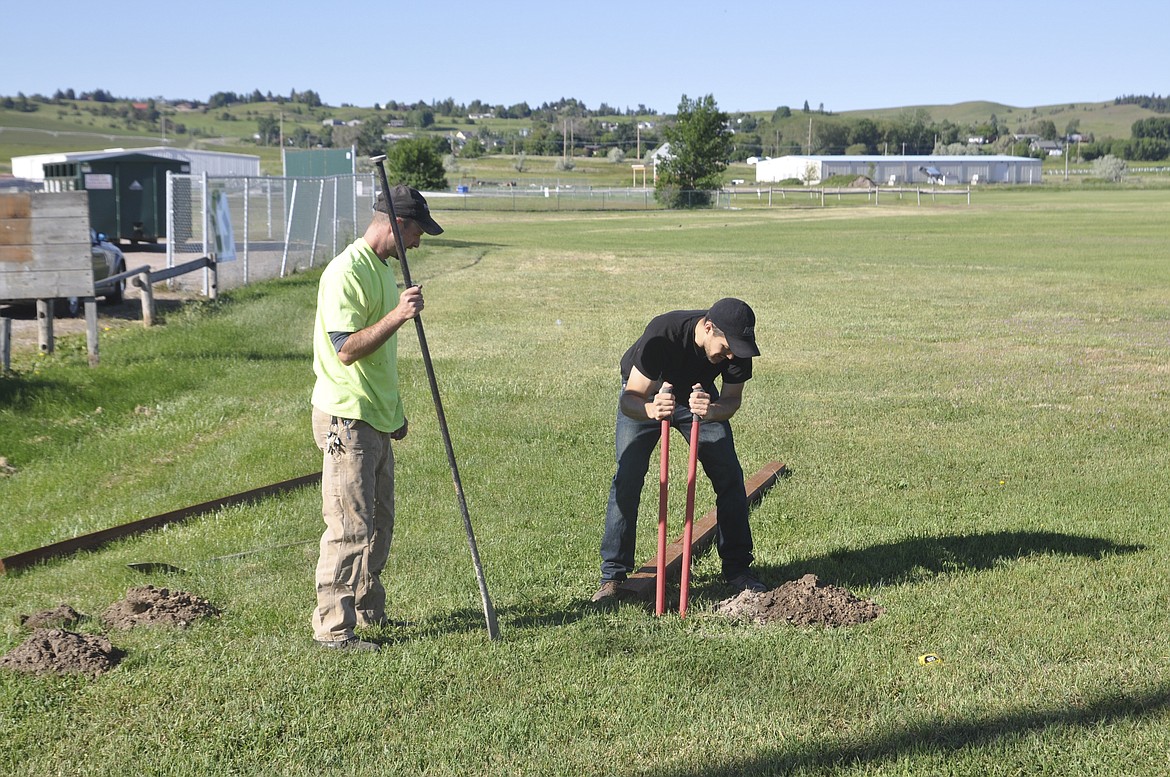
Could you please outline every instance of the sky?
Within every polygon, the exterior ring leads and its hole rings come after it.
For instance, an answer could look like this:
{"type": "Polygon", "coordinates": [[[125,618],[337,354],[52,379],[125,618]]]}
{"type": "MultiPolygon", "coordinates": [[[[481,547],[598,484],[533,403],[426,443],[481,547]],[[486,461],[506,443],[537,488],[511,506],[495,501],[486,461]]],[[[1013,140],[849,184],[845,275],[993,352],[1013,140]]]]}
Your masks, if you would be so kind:
{"type": "Polygon", "coordinates": [[[1108,101],[1120,95],[1170,93],[1170,47],[1164,43],[1165,0],[941,2],[849,0],[793,3],[780,0],[561,3],[556,0],[368,2],[362,0],[180,3],[137,0],[8,2],[0,13],[0,96],[104,89],[116,97],[207,100],[215,92],[287,94],[312,89],[328,106],[442,101],[510,106],[525,102],[531,107],[575,97],[592,110],[604,103],[621,111],[645,107],[674,114],[683,95],[695,100],[710,94],[723,112],[770,111],[782,105],[837,112],[986,100],[1017,107],[1108,101]]]}

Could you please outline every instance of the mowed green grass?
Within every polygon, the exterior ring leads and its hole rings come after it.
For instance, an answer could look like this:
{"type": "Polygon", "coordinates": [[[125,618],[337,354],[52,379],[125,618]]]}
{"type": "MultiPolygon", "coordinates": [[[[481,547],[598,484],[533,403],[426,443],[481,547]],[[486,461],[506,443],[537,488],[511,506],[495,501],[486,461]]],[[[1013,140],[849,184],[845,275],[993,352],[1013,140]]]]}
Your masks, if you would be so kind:
{"type": "MultiPolygon", "coordinates": [[[[386,578],[392,616],[414,621],[375,655],[322,655],[308,643],[315,545],[263,549],[319,535],[319,495],[312,488],[219,513],[0,578],[3,651],[26,639],[17,616],[67,603],[94,617],[78,629],[107,634],[96,616],[134,584],[170,585],[209,598],[224,614],[187,630],[107,632],[127,658],[98,680],[0,674],[0,764],[13,774],[235,773],[747,775],[1165,774],[1170,768],[1170,687],[1167,381],[1170,374],[1170,197],[1166,192],[982,191],[966,203],[679,213],[513,214],[438,211],[447,232],[411,254],[411,271],[426,293],[425,326],[503,639],[490,642],[413,331],[400,337],[410,435],[398,448],[398,524],[386,578]],[[711,610],[725,596],[714,557],[697,562],[689,617],[656,619],[635,605],[597,611],[584,603],[597,585],[597,546],[610,476],[618,357],[655,312],[707,305],[724,295],[740,295],[755,306],[762,353],[734,428],[746,472],[780,460],[792,469],[753,512],[758,574],[772,586],[808,573],[882,604],[886,614],[864,626],[834,629],[728,624],[711,610]],[[142,577],[124,564],[148,559],[180,565],[187,575],[142,577]]],[[[251,288],[171,317],[155,331],[121,330],[102,341],[102,367],[87,369],[80,346],[48,360],[19,361],[20,374],[0,381],[0,451],[18,471],[0,481],[3,554],[310,472],[320,465],[307,433],[313,274],[251,288]]],[[[655,484],[646,484],[638,560],[653,554],[655,484]]],[[[674,455],[672,535],[681,532],[685,458],[674,455]]],[[[710,510],[714,497],[701,479],[697,509],[710,510]]]]}

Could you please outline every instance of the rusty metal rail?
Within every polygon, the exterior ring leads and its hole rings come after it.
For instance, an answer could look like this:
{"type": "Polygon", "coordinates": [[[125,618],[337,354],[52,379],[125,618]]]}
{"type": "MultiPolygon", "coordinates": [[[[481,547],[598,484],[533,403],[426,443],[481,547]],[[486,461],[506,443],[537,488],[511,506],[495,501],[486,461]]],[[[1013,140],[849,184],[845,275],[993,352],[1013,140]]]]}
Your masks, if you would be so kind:
{"type": "MultiPolygon", "coordinates": [[[[657,554],[634,572],[620,586],[623,595],[631,599],[654,602],[656,587],[657,554]]],[[[778,462],[770,462],[745,482],[749,506],[756,505],[777,480],[788,475],[789,471],[785,464],[778,462]]],[[[713,509],[693,523],[692,555],[697,556],[707,549],[714,540],[717,527],[717,511],[713,509]]],[[[667,579],[678,579],[682,570],[683,540],[680,536],[666,547],[665,558],[665,570],[667,579]]]]}
{"type": "Polygon", "coordinates": [[[263,498],[319,483],[322,475],[318,472],[161,514],[98,531],[9,556],[0,558],[0,575],[32,565],[39,562],[84,550],[92,550],[110,542],[227,507],[256,501],[263,498]]]}

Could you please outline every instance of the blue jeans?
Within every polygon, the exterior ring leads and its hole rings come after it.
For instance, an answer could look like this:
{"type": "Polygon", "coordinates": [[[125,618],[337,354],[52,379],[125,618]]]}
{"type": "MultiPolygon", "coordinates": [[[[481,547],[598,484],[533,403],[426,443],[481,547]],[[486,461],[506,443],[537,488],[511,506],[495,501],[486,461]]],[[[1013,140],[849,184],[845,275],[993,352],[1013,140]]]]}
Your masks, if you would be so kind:
{"type": "MultiPolygon", "coordinates": [[[[606,521],[600,549],[602,582],[624,580],[634,569],[637,514],[651,455],[661,438],[661,423],[657,421],[637,421],[626,416],[618,409],[615,434],[617,469],[612,482],[606,513],[606,521]]],[[[753,561],[753,543],[748,517],[748,506],[742,469],[736,452],[730,422],[703,422],[700,427],[698,459],[716,494],[717,522],[717,549],[722,562],[722,575],[729,580],[745,572],[753,561]]],[[[692,420],[689,407],[679,406],[670,420],[671,426],[681,432],[688,445],[692,420]]]]}

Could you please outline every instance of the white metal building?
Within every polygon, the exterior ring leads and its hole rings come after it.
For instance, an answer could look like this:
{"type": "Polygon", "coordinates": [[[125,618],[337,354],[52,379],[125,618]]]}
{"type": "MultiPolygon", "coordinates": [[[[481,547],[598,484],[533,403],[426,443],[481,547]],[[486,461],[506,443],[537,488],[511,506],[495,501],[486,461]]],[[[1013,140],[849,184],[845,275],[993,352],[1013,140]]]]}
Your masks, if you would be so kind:
{"type": "Polygon", "coordinates": [[[133,153],[189,162],[193,175],[234,176],[260,176],[260,156],[200,150],[163,147],[154,147],[105,149],[101,151],[58,153],[11,157],[13,177],[36,181],[44,181],[44,165],[74,161],[81,158],[92,159],[103,154],[113,157],[133,153]]]}
{"type": "Polygon", "coordinates": [[[776,182],[788,179],[799,179],[813,185],[834,175],[867,176],[879,185],[937,182],[947,184],[995,183],[1024,184],[1041,184],[1041,161],[1033,158],[1002,155],[970,155],[936,156],[923,155],[801,156],[793,155],[760,160],[755,165],[757,182],[776,182]]]}

